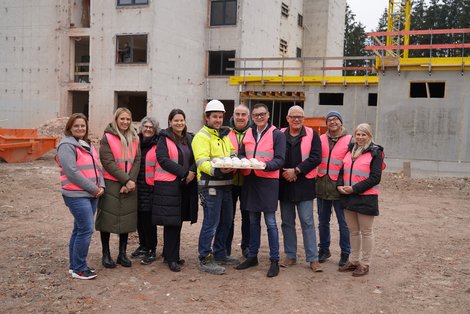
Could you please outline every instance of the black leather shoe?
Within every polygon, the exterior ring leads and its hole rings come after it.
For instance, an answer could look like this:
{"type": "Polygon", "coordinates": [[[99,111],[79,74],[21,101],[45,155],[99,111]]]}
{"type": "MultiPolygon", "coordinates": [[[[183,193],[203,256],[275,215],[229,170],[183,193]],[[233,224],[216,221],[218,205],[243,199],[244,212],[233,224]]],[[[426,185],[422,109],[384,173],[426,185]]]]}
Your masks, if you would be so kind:
{"type": "Polygon", "coordinates": [[[144,265],[148,265],[152,263],[156,260],[156,252],[154,250],[150,250],[144,257],[141,261],[141,264],[144,265]]]}
{"type": "Polygon", "coordinates": [[[103,253],[102,260],[102,265],[106,268],[115,268],[116,266],[116,264],[112,259],[109,252],[107,253],[103,253]]]}
{"type": "Polygon", "coordinates": [[[331,258],[331,254],[329,249],[321,249],[320,247],[319,252],[319,261],[320,263],[324,263],[330,256],[331,258]]]}
{"type": "Polygon", "coordinates": [[[116,263],[119,264],[124,267],[131,267],[132,263],[127,257],[125,253],[120,253],[118,256],[116,263]]]}
{"type": "MultiPolygon", "coordinates": [[[[182,265],[186,264],[185,263],[185,260],[183,259],[179,259],[176,263],[181,266],[182,265]]],[[[167,262],[166,258],[164,258],[163,263],[167,263],[168,265],[168,260],[167,262]]]]}
{"type": "Polygon", "coordinates": [[[250,267],[253,267],[258,265],[258,261],[257,256],[253,256],[255,257],[249,257],[243,262],[236,266],[235,269],[240,270],[246,269],[250,267]]]}
{"type": "Polygon", "coordinates": [[[348,263],[349,258],[349,254],[347,253],[341,253],[341,257],[338,264],[340,267],[346,265],[347,261],[348,263]]]}
{"type": "Polygon", "coordinates": [[[169,265],[169,269],[174,272],[180,272],[181,269],[177,262],[170,262],[169,265]]]}
{"type": "Polygon", "coordinates": [[[279,273],[279,261],[275,260],[271,260],[271,264],[269,269],[267,273],[267,277],[274,277],[278,275],[279,273]]]}

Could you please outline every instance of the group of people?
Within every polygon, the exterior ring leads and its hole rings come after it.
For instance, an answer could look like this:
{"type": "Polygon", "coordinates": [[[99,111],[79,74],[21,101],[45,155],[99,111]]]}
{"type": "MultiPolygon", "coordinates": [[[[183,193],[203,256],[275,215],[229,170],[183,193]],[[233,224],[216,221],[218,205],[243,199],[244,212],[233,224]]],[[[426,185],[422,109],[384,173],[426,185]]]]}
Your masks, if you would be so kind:
{"type": "Polygon", "coordinates": [[[94,228],[100,232],[102,251],[102,265],[106,268],[115,268],[117,263],[128,268],[133,264],[127,255],[128,234],[138,229],[139,247],[130,255],[145,266],[157,260],[157,225],[164,226],[162,257],[171,271],[179,272],[185,262],[180,255],[182,221],[198,222],[198,196],[203,209],[203,219],[198,242],[199,267],[201,271],[216,275],[225,274],[225,265],[234,265],[238,271],[257,266],[261,235],[261,215],[267,228],[270,264],[267,277],[278,276],[280,267],[289,267],[297,263],[296,211],[300,219],[306,261],[313,272],[322,272],[321,264],[330,257],[330,218],[333,207],[339,224],[341,254],[339,262],[339,272],[351,271],[354,277],[368,274],[373,244],[372,226],[374,217],[378,215],[378,193],[383,164],[383,148],[374,143],[371,128],[368,124],[360,124],[351,136],[346,133],[340,112],[332,111],[326,115],[327,132],[320,136],[304,124],[304,110],[299,106],[290,107],[287,116],[288,128],[278,129],[271,123],[268,107],[261,103],[255,104],[251,110],[244,104],[236,106],[228,128],[223,125],[225,108],[221,101],[212,100],[205,107],[205,125],[194,135],[187,131],[185,112],[173,108],[168,117],[168,128],[161,130],[154,118],[144,117],[137,132],[132,125],[132,114],[127,108],[118,108],[111,123],[105,129],[98,155],[88,137],[88,122],[84,114],[73,114],[66,124],[64,137],[58,147],[57,158],[61,173],[61,191],[66,205],[74,217],[74,226],[69,245],[69,272],[74,279],[94,279],[97,271],[87,265],[87,254],[94,228]],[[213,166],[212,159],[234,156],[250,159],[255,158],[264,164],[262,169],[236,169],[213,166]],[[241,206],[241,253],[243,261],[233,256],[232,245],[237,202],[241,206]],[[276,214],[279,203],[281,212],[281,229],[283,234],[285,255],[281,262],[276,214]],[[112,257],[110,247],[110,233],[119,234],[119,252],[115,261],[112,257]],[[318,205],[319,243],[317,247],[313,206],[315,197],[318,205]]]}

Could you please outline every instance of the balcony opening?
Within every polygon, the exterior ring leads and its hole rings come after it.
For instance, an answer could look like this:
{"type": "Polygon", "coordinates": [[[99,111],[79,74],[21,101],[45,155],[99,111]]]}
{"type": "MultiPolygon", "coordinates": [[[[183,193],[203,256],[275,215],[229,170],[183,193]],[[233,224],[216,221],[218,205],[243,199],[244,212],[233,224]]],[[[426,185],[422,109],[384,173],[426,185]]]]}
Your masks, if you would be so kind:
{"type": "Polygon", "coordinates": [[[81,83],[89,83],[90,62],[89,41],[89,37],[72,37],[72,42],[74,46],[74,82],[81,83]]]}

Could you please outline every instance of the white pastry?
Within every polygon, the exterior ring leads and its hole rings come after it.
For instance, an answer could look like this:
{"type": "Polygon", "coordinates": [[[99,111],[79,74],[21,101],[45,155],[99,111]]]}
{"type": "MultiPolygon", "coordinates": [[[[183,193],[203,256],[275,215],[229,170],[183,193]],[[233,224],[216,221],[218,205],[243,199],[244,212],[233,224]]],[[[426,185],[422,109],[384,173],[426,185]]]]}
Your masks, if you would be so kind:
{"type": "Polygon", "coordinates": [[[224,162],[223,159],[219,158],[214,158],[212,161],[213,165],[217,167],[221,167],[224,166],[224,162]]]}
{"type": "Polygon", "coordinates": [[[225,167],[232,167],[232,161],[231,157],[226,157],[223,159],[223,163],[225,167]]]}
{"type": "Polygon", "coordinates": [[[244,168],[249,168],[251,165],[250,161],[246,158],[242,158],[241,161],[241,167],[244,168]]]}
{"type": "Polygon", "coordinates": [[[234,168],[240,168],[241,166],[241,160],[239,158],[235,157],[233,158],[232,159],[232,164],[234,168]]]}

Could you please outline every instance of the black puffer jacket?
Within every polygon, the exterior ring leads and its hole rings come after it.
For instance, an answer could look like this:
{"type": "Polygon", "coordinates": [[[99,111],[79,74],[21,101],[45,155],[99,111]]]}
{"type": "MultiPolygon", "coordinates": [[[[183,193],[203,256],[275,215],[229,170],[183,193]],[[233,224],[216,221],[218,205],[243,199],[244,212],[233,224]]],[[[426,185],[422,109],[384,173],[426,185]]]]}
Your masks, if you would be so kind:
{"type": "MultiPolygon", "coordinates": [[[[191,223],[197,222],[198,210],[197,179],[196,178],[188,185],[184,184],[184,179],[187,175],[188,171],[185,171],[183,165],[183,155],[178,146],[178,163],[176,163],[169,158],[167,143],[167,137],[171,140],[171,136],[168,130],[161,130],[157,148],[157,159],[162,169],[177,176],[174,181],[155,181],[152,212],[152,223],[165,226],[175,226],[179,225],[184,221],[191,221],[191,223]]],[[[191,146],[193,135],[188,133],[186,137],[190,153],[189,171],[197,172],[191,146]]]]}
{"type": "MultiPolygon", "coordinates": [[[[379,184],[381,180],[383,160],[383,147],[375,144],[372,144],[362,152],[364,154],[370,152],[372,156],[372,159],[370,163],[370,173],[368,178],[351,186],[353,189],[353,194],[345,195],[341,195],[340,199],[344,208],[353,211],[366,215],[375,216],[379,216],[378,195],[362,195],[360,194],[379,184]]],[[[341,186],[345,185],[343,176],[344,166],[340,171],[339,177],[337,182],[337,186],[341,186]]],[[[349,151],[351,152],[354,145],[352,142],[349,146],[349,151]]]]}
{"type": "Polygon", "coordinates": [[[149,186],[146,182],[145,175],[145,162],[146,156],[152,147],[155,149],[154,145],[157,145],[158,135],[156,135],[149,139],[144,139],[142,135],[143,134],[139,134],[140,140],[141,156],[141,160],[139,173],[137,179],[138,203],[138,211],[145,212],[150,212],[152,208],[153,186],[149,186]]]}

